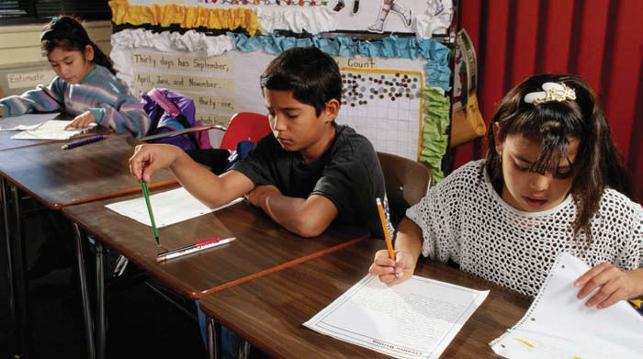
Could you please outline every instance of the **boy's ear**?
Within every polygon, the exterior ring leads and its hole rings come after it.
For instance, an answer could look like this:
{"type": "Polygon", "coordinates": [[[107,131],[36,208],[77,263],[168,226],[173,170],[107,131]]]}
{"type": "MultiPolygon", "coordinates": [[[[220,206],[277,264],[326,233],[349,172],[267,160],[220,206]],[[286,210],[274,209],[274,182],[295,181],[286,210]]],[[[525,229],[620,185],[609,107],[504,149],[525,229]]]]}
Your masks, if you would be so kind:
{"type": "Polygon", "coordinates": [[[336,99],[331,99],[326,103],[325,108],[323,112],[323,117],[324,122],[329,123],[333,121],[334,121],[338,114],[339,110],[341,106],[340,102],[336,99]]]}
{"type": "Polygon", "coordinates": [[[86,45],[84,52],[85,60],[88,61],[93,61],[95,53],[94,52],[94,48],[90,45],[86,45]]]}
{"type": "Polygon", "coordinates": [[[495,122],[492,127],[496,152],[499,154],[502,152],[503,144],[503,143],[500,137],[501,128],[501,124],[497,122],[495,122]]]}

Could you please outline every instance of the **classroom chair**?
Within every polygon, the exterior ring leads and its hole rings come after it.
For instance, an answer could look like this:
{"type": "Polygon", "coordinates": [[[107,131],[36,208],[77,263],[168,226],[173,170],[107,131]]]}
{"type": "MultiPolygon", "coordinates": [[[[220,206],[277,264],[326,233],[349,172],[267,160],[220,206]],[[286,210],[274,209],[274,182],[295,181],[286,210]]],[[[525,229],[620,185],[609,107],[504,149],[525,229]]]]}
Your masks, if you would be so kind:
{"type": "Polygon", "coordinates": [[[233,115],[223,136],[221,143],[219,147],[223,149],[231,150],[236,150],[236,147],[239,142],[245,140],[249,140],[255,143],[271,132],[270,124],[266,115],[250,112],[240,112],[233,115]]]}
{"type": "Polygon", "coordinates": [[[416,203],[426,194],[430,186],[432,177],[429,168],[422,164],[393,154],[378,152],[378,156],[385,180],[386,184],[386,190],[392,222],[396,226],[404,216],[407,208],[416,203]]]}

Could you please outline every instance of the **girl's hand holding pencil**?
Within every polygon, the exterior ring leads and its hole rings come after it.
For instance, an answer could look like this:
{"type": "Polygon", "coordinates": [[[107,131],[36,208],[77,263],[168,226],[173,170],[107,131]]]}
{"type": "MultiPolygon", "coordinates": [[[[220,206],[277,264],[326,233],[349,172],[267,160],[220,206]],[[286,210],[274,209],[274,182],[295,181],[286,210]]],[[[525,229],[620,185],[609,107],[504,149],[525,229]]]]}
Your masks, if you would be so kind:
{"type": "Polygon", "coordinates": [[[395,251],[395,260],[391,259],[389,256],[388,250],[381,250],[376,252],[374,261],[369,270],[370,273],[379,277],[380,281],[388,285],[395,285],[408,279],[413,275],[418,257],[404,251],[395,251]]]}
{"type": "Polygon", "coordinates": [[[369,270],[371,274],[379,276],[379,280],[389,285],[396,284],[410,278],[413,274],[417,257],[403,251],[394,252],[392,236],[389,230],[389,223],[384,208],[384,206],[380,198],[376,198],[376,204],[387,249],[378,251],[376,254],[375,259],[369,270]]]}

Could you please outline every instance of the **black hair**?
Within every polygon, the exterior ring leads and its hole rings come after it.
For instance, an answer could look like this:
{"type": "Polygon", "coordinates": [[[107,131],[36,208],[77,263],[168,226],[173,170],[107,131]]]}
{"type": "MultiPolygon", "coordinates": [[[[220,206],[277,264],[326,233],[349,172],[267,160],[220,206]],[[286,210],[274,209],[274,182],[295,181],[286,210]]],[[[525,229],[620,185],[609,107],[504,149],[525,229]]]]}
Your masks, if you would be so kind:
{"type": "Polygon", "coordinates": [[[541,173],[549,172],[555,174],[561,159],[566,157],[570,137],[580,140],[579,149],[572,167],[572,179],[571,193],[578,210],[573,227],[575,235],[582,229],[591,240],[590,219],[598,209],[600,199],[605,188],[610,187],[632,198],[632,190],[627,171],[623,163],[623,159],[612,140],[606,117],[600,107],[590,86],[577,76],[566,74],[544,74],[530,77],[508,92],[491,121],[487,136],[488,142],[486,168],[495,189],[500,192],[503,185],[501,158],[497,152],[493,130],[494,124],[499,123],[498,140],[503,142],[510,134],[519,134],[531,140],[539,142],[541,146],[541,152],[538,159],[531,165],[530,171],[541,173]],[[561,83],[574,90],[576,99],[561,101],[551,101],[536,105],[523,101],[527,93],[543,91],[542,86],[545,82],[561,83]]]}
{"type": "Polygon", "coordinates": [[[89,37],[82,24],[72,17],[68,16],[59,16],[52,19],[43,29],[41,36],[41,47],[42,51],[48,54],[54,49],[60,47],[68,51],[80,51],[84,53],[87,45],[93,46],[94,54],[93,62],[107,68],[112,74],[116,74],[112,61],[109,58],[89,37]]]}
{"type": "Polygon", "coordinates": [[[314,107],[318,117],[328,101],[335,99],[341,102],[342,86],[341,75],[337,64],[331,56],[314,47],[292,48],[285,51],[272,60],[260,78],[261,89],[292,91],[294,99],[314,107]]]}

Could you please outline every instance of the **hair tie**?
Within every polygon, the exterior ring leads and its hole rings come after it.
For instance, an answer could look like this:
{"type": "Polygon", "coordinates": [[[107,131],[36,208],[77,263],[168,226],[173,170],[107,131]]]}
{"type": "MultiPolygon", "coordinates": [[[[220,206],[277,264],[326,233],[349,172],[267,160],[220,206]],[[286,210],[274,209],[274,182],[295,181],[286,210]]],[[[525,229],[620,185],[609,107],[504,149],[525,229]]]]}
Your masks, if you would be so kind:
{"type": "Polygon", "coordinates": [[[557,102],[561,102],[569,100],[575,100],[576,98],[575,90],[562,83],[546,82],[542,84],[543,91],[527,93],[524,97],[524,102],[533,104],[534,105],[539,105],[544,103],[556,101],[557,102]]]}
{"type": "Polygon", "coordinates": [[[57,16],[53,16],[49,24],[48,23],[47,28],[45,31],[41,32],[40,39],[41,41],[45,40],[46,36],[53,31],[55,26],[61,19],[61,17],[57,16]]]}

